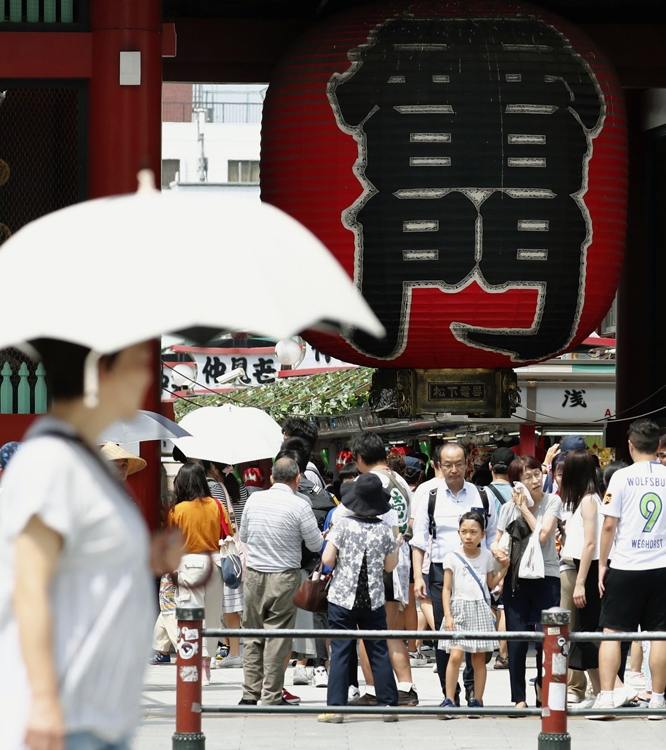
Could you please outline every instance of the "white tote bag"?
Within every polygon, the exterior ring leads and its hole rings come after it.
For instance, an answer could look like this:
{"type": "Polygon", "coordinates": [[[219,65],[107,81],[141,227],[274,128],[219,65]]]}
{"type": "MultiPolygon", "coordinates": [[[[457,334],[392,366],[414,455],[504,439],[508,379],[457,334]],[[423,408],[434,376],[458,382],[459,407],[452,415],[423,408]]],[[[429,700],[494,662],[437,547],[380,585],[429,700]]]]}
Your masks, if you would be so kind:
{"type": "Polygon", "coordinates": [[[543,555],[539,538],[540,531],[542,527],[541,521],[537,520],[535,529],[530,538],[524,553],[521,559],[518,576],[524,579],[541,579],[545,577],[545,572],[543,555]]]}

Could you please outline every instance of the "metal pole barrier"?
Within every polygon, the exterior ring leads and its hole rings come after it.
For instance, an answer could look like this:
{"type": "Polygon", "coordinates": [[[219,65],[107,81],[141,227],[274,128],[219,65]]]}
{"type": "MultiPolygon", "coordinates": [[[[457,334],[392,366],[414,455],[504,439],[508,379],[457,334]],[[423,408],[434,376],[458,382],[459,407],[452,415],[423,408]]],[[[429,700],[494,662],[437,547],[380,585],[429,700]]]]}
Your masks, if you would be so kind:
{"type": "Polygon", "coordinates": [[[204,608],[183,608],[177,607],[176,612],[178,623],[178,632],[176,668],[177,673],[176,692],[176,730],[172,737],[172,750],[205,750],[205,735],[201,732],[202,702],[202,634],[204,615],[204,608]]]}
{"type": "Polygon", "coordinates": [[[542,612],[542,623],[544,631],[542,701],[542,730],[538,738],[538,750],[571,750],[571,738],[567,730],[567,686],[569,646],[568,637],[568,628],[570,621],[570,612],[559,607],[554,607],[542,612]]]}

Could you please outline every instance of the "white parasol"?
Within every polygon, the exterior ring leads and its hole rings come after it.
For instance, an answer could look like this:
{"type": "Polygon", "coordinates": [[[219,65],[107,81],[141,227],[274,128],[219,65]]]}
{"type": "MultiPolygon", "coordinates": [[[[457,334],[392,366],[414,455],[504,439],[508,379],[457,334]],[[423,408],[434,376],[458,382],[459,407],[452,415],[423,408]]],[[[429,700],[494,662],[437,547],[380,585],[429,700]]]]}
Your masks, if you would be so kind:
{"type": "Polygon", "coordinates": [[[188,457],[229,464],[236,464],[275,457],[283,440],[282,430],[278,423],[262,410],[251,407],[240,407],[228,404],[217,407],[202,407],[190,412],[181,420],[180,425],[190,433],[190,437],[180,438],[173,440],[177,447],[188,457]]]}

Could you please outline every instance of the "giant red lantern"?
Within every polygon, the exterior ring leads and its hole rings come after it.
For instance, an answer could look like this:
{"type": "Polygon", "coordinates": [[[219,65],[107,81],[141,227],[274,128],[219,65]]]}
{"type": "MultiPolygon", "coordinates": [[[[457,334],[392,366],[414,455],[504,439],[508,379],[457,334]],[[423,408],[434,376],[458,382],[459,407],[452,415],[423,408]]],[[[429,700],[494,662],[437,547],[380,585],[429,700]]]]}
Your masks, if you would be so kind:
{"type": "MultiPolygon", "coordinates": [[[[622,95],[608,60],[576,27],[535,7],[510,2],[381,2],[334,17],[302,38],[282,63],[266,96],[262,133],[262,197],[300,220],[326,244],[357,284],[388,332],[381,342],[354,330],[344,337],[312,332],[307,337],[320,349],[345,360],[381,368],[499,368],[546,359],[576,345],[598,325],[612,303],[620,273],[625,229],[626,165],[625,123],[622,95]]],[[[326,279],[298,279],[294,283],[318,284],[326,294],[326,279]]]]}

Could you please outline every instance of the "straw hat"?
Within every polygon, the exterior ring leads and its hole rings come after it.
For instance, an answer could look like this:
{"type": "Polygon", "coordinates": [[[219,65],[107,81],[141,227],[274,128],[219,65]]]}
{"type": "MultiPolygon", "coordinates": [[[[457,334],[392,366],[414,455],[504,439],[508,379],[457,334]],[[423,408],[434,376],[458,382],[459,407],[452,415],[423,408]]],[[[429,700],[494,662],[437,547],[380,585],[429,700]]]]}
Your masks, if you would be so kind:
{"type": "Polygon", "coordinates": [[[140,471],[146,467],[147,463],[144,459],[134,455],[125,450],[121,447],[112,442],[107,442],[101,449],[101,453],[109,460],[122,460],[127,459],[129,462],[128,476],[140,471]]]}

